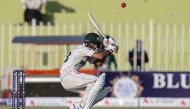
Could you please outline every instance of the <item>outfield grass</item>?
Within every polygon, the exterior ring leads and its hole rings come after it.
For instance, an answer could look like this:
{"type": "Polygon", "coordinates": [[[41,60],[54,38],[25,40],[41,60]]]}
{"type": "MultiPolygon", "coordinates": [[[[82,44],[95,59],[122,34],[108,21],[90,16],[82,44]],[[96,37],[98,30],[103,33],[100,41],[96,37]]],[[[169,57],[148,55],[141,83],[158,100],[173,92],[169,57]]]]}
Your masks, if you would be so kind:
{"type": "MultiPolygon", "coordinates": [[[[81,1],[75,0],[47,0],[47,5],[43,8],[43,12],[50,11],[48,12],[53,12],[55,21],[60,22],[78,22],[80,21],[85,22],[89,19],[86,16],[87,12],[91,12],[95,14],[100,19],[103,21],[125,22],[126,20],[131,21],[138,20],[136,21],[146,20],[146,21],[150,19],[151,18],[155,19],[155,21],[166,22],[166,21],[173,22],[179,22],[177,23],[184,22],[189,23],[190,13],[188,13],[190,1],[188,0],[125,0],[127,4],[127,8],[121,8],[119,3],[123,2],[123,0],[79,0],[81,1]],[[55,7],[50,7],[53,6],[55,7]]],[[[0,21],[3,22],[17,22],[22,21],[23,17],[23,11],[22,6],[20,0],[1,0],[0,3],[1,4],[0,11],[0,21]]]]}
{"type": "MultiPolygon", "coordinates": [[[[43,13],[51,12],[53,16],[49,16],[60,26],[60,28],[57,34],[55,30],[56,25],[52,26],[52,30],[51,33],[48,33],[48,28],[49,27],[45,26],[43,35],[72,35],[83,34],[87,32],[87,24],[89,24],[89,20],[87,16],[87,12],[92,12],[95,16],[99,23],[105,22],[105,25],[109,27],[108,23],[112,22],[114,28],[112,32],[109,28],[105,29],[106,33],[112,35],[118,42],[120,46],[120,51],[117,56],[117,59],[119,63],[119,70],[128,70],[129,66],[126,61],[126,53],[129,49],[133,47],[134,43],[133,39],[134,33],[133,29],[134,27],[134,22],[137,22],[137,26],[140,27],[142,21],[144,21],[146,30],[145,31],[145,47],[149,53],[149,30],[148,32],[149,24],[149,20],[153,19],[156,26],[159,22],[163,25],[160,39],[162,44],[158,45],[157,39],[159,38],[157,28],[155,28],[153,49],[154,49],[153,65],[151,69],[165,69],[163,68],[159,68],[169,65],[171,66],[170,71],[174,68],[180,69],[188,69],[190,63],[189,58],[190,52],[188,44],[189,37],[188,28],[185,29],[184,40],[187,41],[184,45],[184,49],[185,48],[183,61],[182,62],[180,51],[181,43],[180,45],[181,35],[181,23],[189,24],[190,14],[187,12],[190,8],[189,6],[190,2],[189,0],[126,0],[127,8],[121,8],[120,4],[124,0],[47,0],[47,5],[42,9],[43,13]],[[176,65],[173,65],[173,56],[171,56],[174,47],[171,43],[168,48],[170,51],[166,56],[164,51],[166,42],[162,41],[166,39],[165,28],[165,23],[168,22],[170,26],[174,23],[179,24],[177,30],[177,35],[176,56],[176,65]],[[80,33],[78,30],[80,21],[83,25],[84,29],[80,33]],[[69,25],[67,28],[66,32],[62,29],[63,22],[69,25]],[[161,59],[156,58],[159,53],[158,46],[161,46],[161,59]],[[128,22],[130,27],[129,32],[130,33],[126,33],[126,22],[128,22]],[[75,28],[74,34],[72,32],[70,24],[74,23],[75,28]],[[117,31],[118,23],[121,24],[121,31],[117,31]],[[181,68],[181,63],[183,63],[182,67],[185,68],[181,68]],[[123,37],[127,35],[125,34],[129,34],[129,36],[123,37]],[[168,58],[168,62],[164,61],[168,58]],[[164,63],[168,63],[167,65],[164,63]]],[[[23,63],[23,46],[21,45],[16,46],[11,44],[11,40],[9,36],[12,38],[16,35],[25,35],[24,25],[21,25],[20,31],[21,32],[17,33],[17,27],[15,24],[23,22],[23,11],[22,6],[19,0],[1,0],[0,3],[1,4],[0,11],[0,23],[6,24],[5,33],[4,46],[5,44],[4,51],[0,55],[5,54],[4,60],[3,67],[9,66],[9,62],[10,60],[9,56],[10,52],[8,47],[11,46],[11,61],[11,66],[17,66],[17,60],[20,56],[20,63],[23,63]],[[10,35],[9,28],[9,23],[11,22],[13,26],[11,34],[10,35]],[[17,54],[17,48],[21,48],[21,51],[17,54]]],[[[32,50],[35,49],[36,51],[36,65],[40,66],[42,62],[40,60],[42,55],[39,53],[40,47],[29,46],[27,49],[28,55],[27,68],[30,68],[32,60],[31,59],[32,50]]],[[[46,47],[42,46],[44,50],[48,52],[51,56],[51,61],[49,61],[50,65],[53,69],[56,64],[57,64],[55,60],[55,47],[48,47],[52,50],[48,51],[47,45],[46,47]]],[[[58,65],[61,65],[62,62],[67,53],[65,51],[68,49],[64,47],[59,47],[60,50],[59,61],[58,65]]],[[[173,39],[173,27],[171,27],[169,31],[168,39],[173,39]]],[[[136,35],[137,38],[141,38],[141,28],[138,28],[136,35]]],[[[40,27],[36,27],[36,35],[40,35],[40,27]]],[[[28,29],[28,35],[32,35],[32,30],[30,26],[28,29]]],[[[90,31],[95,31],[91,26],[90,31]]],[[[71,49],[76,46],[70,46],[71,49]]],[[[44,68],[48,68],[45,65],[44,68]]],[[[189,25],[184,25],[187,27],[189,25]]]]}

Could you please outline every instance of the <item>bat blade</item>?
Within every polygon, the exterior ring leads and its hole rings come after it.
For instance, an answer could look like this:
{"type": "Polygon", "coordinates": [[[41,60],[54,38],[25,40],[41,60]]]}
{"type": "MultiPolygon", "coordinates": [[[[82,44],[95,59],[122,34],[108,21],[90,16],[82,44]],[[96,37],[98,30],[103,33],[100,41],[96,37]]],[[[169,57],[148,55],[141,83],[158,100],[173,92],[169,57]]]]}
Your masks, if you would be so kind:
{"type": "Polygon", "coordinates": [[[99,26],[98,25],[96,21],[92,15],[91,13],[88,13],[89,18],[92,25],[100,35],[104,38],[106,38],[103,32],[99,26]]]}
{"type": "MultiPolygon", "coordinates": [[[[98,25],[96,21],[92,15],[93,14],[88,13],[89,18],[92,25],[101,36],[105,39],[106,37],[101,29],[98,25]]],[[[111,39],[110,39],[113,44],[115,44],[115,46],[117,46],[115,42],[111,39]]],[[[117,53],[119,48],[113,52],[117,53]]],[[[118,45],[118,47],[119,47],[119,46],[118,45]]]]}

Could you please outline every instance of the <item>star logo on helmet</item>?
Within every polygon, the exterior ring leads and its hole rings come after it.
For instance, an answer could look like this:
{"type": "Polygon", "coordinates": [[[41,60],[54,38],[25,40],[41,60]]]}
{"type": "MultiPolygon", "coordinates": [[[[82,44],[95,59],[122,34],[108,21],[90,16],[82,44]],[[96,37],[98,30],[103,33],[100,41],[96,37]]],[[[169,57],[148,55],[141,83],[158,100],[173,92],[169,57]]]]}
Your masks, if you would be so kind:
{"type": "Polygon", "coordinates": [[[98,36],[97,38],[98,42],[100,39],[98,36]]]}

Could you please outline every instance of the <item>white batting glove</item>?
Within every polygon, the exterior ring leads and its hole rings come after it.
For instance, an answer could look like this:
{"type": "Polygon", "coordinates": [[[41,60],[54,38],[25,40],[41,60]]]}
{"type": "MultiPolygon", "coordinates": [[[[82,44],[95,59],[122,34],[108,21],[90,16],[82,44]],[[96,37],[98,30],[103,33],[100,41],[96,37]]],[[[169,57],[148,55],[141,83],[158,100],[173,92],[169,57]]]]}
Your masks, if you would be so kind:
{"type": "Polygon", "coordinates": [[[103,43],[104,47],[106,47],[110,44],[108,44],[109,40],[106,38],[104,38],[103,43]]]}
{"type": "Polygon", "coordinates": [[[116,42],[110,37],[108,40],[109,43],[112,44],[116,42]]]}
{"type": "Polygon", "coordinates": [[[103,43],[103,44],[105,47],[109,45],[110,44],[114,45],[112,46],[116,45],[117,47],[117,45],[113,40],[112,38],[106,39],[108,38],[104,38],[103,43]]]}
{"type": "Polygon", "coordinates": [[[106,46],[105,49],[106,50],[111,51],[109,52],[113,52],[117,49],[116,46],[113,46],[110,44],[106,46]]]}
{"type": "Polygon", "coordinates": [[[119,49],[119,46],[114,42],[112,38],[108,38],[110,39],[105,38],[103,41],[103,44],[105,48],[105,50],[109,50],[109,51],[113,52],[113,51],[117,53],[119,49]]]}

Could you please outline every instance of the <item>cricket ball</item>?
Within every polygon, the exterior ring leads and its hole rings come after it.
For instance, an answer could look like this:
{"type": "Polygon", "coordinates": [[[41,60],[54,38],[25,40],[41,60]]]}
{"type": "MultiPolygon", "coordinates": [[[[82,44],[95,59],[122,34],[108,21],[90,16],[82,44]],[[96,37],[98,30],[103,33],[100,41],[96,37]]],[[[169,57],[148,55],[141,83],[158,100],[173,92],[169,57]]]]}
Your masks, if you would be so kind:
{"type": "Polygon", "coordinates": [[[121,5],[122,8],[125,8],[126,7],[126,3],[124,2],[122,2],[121,5]]]}

